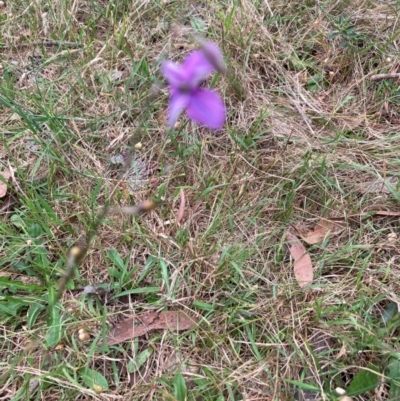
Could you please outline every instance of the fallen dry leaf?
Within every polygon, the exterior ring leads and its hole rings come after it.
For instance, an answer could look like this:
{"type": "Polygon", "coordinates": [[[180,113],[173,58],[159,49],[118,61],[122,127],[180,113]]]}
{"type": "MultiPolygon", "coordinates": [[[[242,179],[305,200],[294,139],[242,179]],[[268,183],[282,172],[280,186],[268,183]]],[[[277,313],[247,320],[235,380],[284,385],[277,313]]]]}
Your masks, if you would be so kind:
{"type": "Polygon", "coordinates": [[[304,241],[311,245],[315,244],[324,240],[327,236],[332,235],[337,235],[341,233],[345,227],[342,221],[336,221],[325,219],[321,219],[317,224],[314,230],[309,232],[302,230],[295,226],[294,227],[304,241]]]}
{"type": "Polygon", "coordinates": [[[0,173],[0,176],[2,176],[3,180],[0,179],[0,198],[4,197],[6,195],[7,191],[7,184],[6,182],[10,179],[11,175],[10,172],[6,171],[0,173]]]}
{"type": "Polygon", "coordinates": [[[117,324],[112,331],[107,337],[107,343],[109,346],[117,344],[130,339],[142,336],[154,330],[161,330],[168,329],[176,331],[180,331],[187,330],[195,326],[197,322],[183,312],[181,311],[168,311],[166,312],[152,312],[136,317],[132,317],[124,320],[117,324]]]}
{"type": "Polygon", "coordinates": [[[176,221],[178,224],[183,220],[185,212],[185,205],[186,203],[184,191],[181,187],[180,192],[180,200],[181,200],[180,204],[179,209],[176,215],[176,221]]]}
{"type": "Polygon", "coordinates": [[[298,282],[299,286],[303,287],[313,283],[313,269],[311,259],[309,255],[308,255],[304,246],[300,241],[293,233],[287,232],[286,237],[289,243],[289,250],[294,260],[294,273],[295,277],[298,282]]]}

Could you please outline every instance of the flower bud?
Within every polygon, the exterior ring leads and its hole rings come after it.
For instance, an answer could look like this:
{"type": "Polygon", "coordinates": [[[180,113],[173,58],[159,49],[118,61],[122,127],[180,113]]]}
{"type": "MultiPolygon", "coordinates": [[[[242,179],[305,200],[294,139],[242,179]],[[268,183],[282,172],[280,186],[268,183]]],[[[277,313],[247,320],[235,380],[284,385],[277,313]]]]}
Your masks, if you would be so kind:
{"type": "Polygon", "coordinates": [[[335,390],[335,391],[338,395],[342,396],[346,394],[346,392],[343,388],[337,387],[335,390]]]}
{"type": "Polygon", "coordinates": [[[79,340],[83,342],[84,341],[86,341],[90,339],[90,335],[87,333],[85,329],[80,329],[78,332],[78,336],[79,340]]]}
{"type": "Polygon", "coordinates": [[[227,70],[226,64],[225,64],[222,53],[218,47],[214,42],[201,40],[199,40],[202,51],[208,61],[213,67],[217,71],[223,74],[225,74],[227,70]]]}

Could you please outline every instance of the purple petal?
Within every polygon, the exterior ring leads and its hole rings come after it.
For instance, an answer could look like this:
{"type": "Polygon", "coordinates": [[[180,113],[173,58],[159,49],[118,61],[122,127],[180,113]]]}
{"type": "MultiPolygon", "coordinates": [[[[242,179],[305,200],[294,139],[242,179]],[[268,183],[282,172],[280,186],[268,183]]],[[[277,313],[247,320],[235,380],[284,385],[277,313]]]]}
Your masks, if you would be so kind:
{"type": "Polygon", "coordinates": [[[208,60],[203,51],[194,51],[185,59],[182,68],[190,83],[192,88],[197,87],[214,69],[212,65],[208,60]]]}
{"type": "Polygon", "coordinates": [[[222,100],[216,92],[208,89],[198,89],[192,93],[189,104],[187,107],[187,113],[189,117],[195,121],[212,129],[219,129],[223,127],[225,120],[225,106],[222,100]]]}
{"type": "Polygon", "coordinates": [[[184,70],[177,64],[171,61],[165,61],[162,63],[162,67],[161,69],[163,74],[171,86],[176,88],[181,86],[187,82],[187,77],[184,70]]]}
{"type": "Polygon", "coordinates": [[[187,93],[183,93],[176,90],[172,90],[172,91],[169,103],[168,116],[168,126],[172,128],[176,122],[179,116],[182,112],[188,105],[190,100],[190,95],[187,93]]]}
{"type": "Polygon", "coordinates": [[[204,41],[201,45],[201,49],[209,63],[210,63],[215,70],[223,74],[227,73],[226,72],[226,66],[224,62],[223,55],[221,51],[217,45],[213,42],[209,41],[204,41]]]}

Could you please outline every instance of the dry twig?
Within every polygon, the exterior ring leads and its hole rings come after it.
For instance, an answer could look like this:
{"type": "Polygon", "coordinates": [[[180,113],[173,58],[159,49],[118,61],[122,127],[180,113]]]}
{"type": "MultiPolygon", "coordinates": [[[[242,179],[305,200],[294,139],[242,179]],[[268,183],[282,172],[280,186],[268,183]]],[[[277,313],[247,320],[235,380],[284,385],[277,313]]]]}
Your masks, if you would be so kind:
{"type": "Polygon", "coordinates": [[[387,74],[380,74],[372,75],[370,78],[371,81],[377,81],[385,79],[400,79],[400,73],[389,73],[387,74]]]}

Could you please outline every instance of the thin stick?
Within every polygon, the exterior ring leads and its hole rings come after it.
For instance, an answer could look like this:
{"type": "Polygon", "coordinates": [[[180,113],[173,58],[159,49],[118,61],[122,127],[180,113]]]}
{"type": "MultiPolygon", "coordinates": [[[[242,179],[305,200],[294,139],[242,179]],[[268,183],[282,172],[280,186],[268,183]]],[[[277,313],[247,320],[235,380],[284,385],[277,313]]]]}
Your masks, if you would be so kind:
{"type": "Polygon", "coordinates": [[[370,78],[371,81],[376,81],[386,79],[400,79],[400,73],[389,73],[387,74],[380,74],[372,75],[370,78]]]}
{"type": "MultiPolygon", "coordinates": [[[[138,205],[122,208],[111,207],[110,204],[111,199],[119,186],[119,183],[130,169],[132,165],[133,152],[129,150],[123,170],[120,175],[120,179],[114,186],[108,201],[106,202],[104,207],[100,210],[93,225],[87,232],[85,246],[75,246],[70,249],[68,258],[64,274],[59,280],[58,285],[58,290],[54,299],[49,304],[47,310],[47,316],[51,316],[51,311],[60,300],[64,292],[69,279],[72,278],[75,267],[79,267],[82,261],[85,257],[103,221],[108,214],[117,212],[126,213],[134,216],[138,216],[144,213],[151,211],[156,205],[156,203],[151,201],[146,201],[138,205]]],[[[142,129],[142,124],[147,120],[149,111],[149,105],[155,94],[150,88],[150,93],[146,100],[143,111],[139,118],[140,118],[141,122],[135,130],[134,134],[142,129]]]]}
{"type": "Polygon", "coordinates": [[[52,46],[73,47],[83,47],[82,43],[76,42],[61,41],[49,40],[45,40],[43,41],[29,42],[17,44],[15,45],[0,45],[0,49],[22,48],[40,46],[50,47],[52,46]]]}

